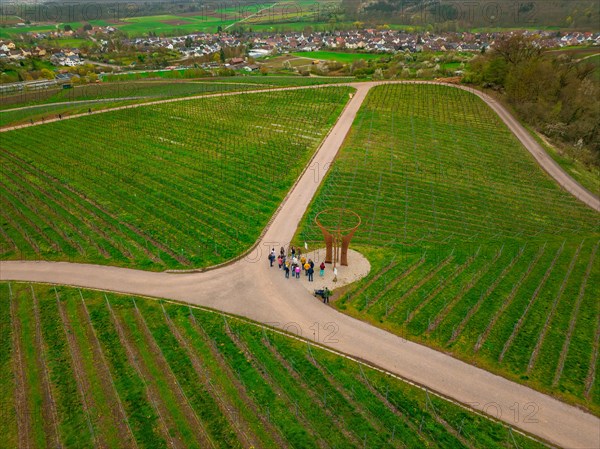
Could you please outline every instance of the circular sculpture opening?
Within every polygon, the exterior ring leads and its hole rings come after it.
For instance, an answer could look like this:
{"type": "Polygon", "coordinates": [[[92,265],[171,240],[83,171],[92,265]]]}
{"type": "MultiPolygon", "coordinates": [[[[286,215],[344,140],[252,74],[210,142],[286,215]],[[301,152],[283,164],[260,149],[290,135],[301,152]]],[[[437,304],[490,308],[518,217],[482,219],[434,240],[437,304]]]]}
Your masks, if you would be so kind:
{"type": "Polygon", "coordinates": [[[359,215],[351,210],[340,208],[333,208],[320,211],[315,218],[316,223],[322,231],[326,245],[326,250],[325,263],[333,263],[334,268],[338,262],[343,266],[348,266],[348,249],[350,241],[361,223],[361,219],[359,215]]]}

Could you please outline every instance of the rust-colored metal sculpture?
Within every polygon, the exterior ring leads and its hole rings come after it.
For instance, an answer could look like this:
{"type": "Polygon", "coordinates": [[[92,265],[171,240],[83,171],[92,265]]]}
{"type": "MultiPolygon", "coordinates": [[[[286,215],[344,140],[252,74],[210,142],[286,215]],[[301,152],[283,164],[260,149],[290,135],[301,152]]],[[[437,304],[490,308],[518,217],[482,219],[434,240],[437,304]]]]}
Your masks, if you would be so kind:
{"type": "Polygon", "coordinates": [[[325,263],[333,263],[334,269],[338,261],[343,267],[348,265],[347,255],[349,244],[357,229],[361,223],[361,219],[359,215],[352,211],[340,208],[333,208],[324,210],[318,213],[315,218],[316,223],[322,231],[326,245],[326,250],[325,263]],[[329,218],[327,226],[322,223],[326,215],[329,218]],[[345,224],[349,216],[352,221],[351,225],[345,224]]]}

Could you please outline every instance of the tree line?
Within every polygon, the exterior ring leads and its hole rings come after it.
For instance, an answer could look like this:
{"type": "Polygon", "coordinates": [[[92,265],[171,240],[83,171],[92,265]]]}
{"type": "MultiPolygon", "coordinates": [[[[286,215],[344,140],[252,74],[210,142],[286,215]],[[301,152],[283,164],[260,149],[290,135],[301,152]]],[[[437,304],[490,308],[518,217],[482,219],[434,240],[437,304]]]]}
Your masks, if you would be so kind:
{"type": "Polygon", "coordinates": [[[554,142],[564,153],[589,165],[600,166],[600,108],[597,101],[600,96],[600,79],[597,72],[598,66],[582,58],[559,52],[548,52],[536,45],[536,37],[517,34],[498,38],[491,49],[471,61],[470,68],[463,81],[474,84],[497,91],[501,98],[507,101],[521,119],[554,142]]]}

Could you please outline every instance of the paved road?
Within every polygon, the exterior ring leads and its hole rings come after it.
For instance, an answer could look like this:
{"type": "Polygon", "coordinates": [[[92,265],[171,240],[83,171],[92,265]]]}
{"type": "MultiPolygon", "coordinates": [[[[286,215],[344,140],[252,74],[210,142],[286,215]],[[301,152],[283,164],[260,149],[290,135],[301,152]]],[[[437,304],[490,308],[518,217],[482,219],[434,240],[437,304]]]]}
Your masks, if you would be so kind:
{"type": "Polygon", "coordinates": [[[113,267],[51,262],[0,262],[0,280],[18,280],[54,283],[173,299],[205,306],[239,315],[302,335],[346,354],[366,361],[454,400],[491,415],[557,446],[568,448],[600,448],[600,419],[541,393],[455,359],[445,354],[406,340],[343,314],[319,302],[303,288],[284,278],[277,268],[268,268],[266,254],[271,247],[279,248],[289,242],[302,216],[342,143],[368,91],[375,83],[352,84],[357,90],[303,174],[285,199],[257,246],[244,259],[224,267],[202,273],[154,273],[113,267]],[[515,414],[515,403],[521,413],[515,414]]]}

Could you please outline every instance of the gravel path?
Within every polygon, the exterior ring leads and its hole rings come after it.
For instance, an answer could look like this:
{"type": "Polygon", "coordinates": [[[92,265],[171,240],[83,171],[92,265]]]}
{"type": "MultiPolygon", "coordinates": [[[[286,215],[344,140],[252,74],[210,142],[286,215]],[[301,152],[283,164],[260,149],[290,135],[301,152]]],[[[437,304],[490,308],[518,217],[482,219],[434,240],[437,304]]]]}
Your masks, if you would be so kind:
{"type": "Polygon", "coordinates": [[[19,107],[7,109],[0,110],[0,114],[23,110],[44,108],[45,107],[51,107],[69,105],[86,104],[101,103],[115,101],[123,101],[140,99],[147,98],[142,96],[130,96],[128,97],[120,97],[99,99],[81,100],[58,102],[37,104],[33,105],[19,107]]]}
{"type": "Polygon", "coordinates": [[[556,162],[548,155],[540,144],[535,139],[518,121],[504,106],[488,95],[480,91],[462,86],[459,87],[475,94],[485,101],[490,108],[492,108],[523,145],[532,155],[538,164],[563,188],[588,206],[600,212],[600,198],[596,196],[576,181],[556,162]]]}
{"type": "MultiPolygon", "coordinates": [[[[357,90],[310,163],[283,202],[260,241],[249,254],[239,261],[218,269],[200,273],[156,273],[112,267],[59,262],[0,261],[0,280],[17,280],[53,283],[172,299],[205,306],[242,316],[299,334],[341,352],[366,361],[474,409],[498,418],[513,426],[560,447],[571,448],[600,448],[600,419],[575,407],[424,346],[414,343],[341,313],[314,298],[310,292],[282,276],[277,268],[269,268],[267,258],[270,248],[284,246],[290,241],[298,224],[341,145],[369,89],[378,83],[351,83],[357,90]],[[516,405],[521,410],[518,415],[514,412],[516,405]]],[[[546,170],[580,193],[576,184],[563,172],[554,172],[545,153],[536,155],[537,149],[525,136],[520,136],[530,144],[528,149],[546,170]]],[[[518,137],[521,132],[518,123],[499,105],[485,95],[475,91],[501,116],[518,137]]],[[[593,197],[588,204],[598,210],[598,199],[593,197]]]]}
{"type": "MultiPolygon", "coordinates": [[[[325,260],[325,247],[303,253],[307,260],[312,259],[315,264],[314,271],[313,281],[309,283],[308,276],[302,271],[300,278],[294,279],[291,273],[289,281],[306,289],[309,293],[313,294],[315,289],[322,289],[326,287],[331,290],[343,287],[359,280],[367,276],[371,267],[369,261],[360,253],[349,248],[348,255],[349,266],[337,265],[337,280],[334,281],[335,276],[333,270],[333,265],[327,264],[322,278],[319,273],[320,263],[325,260]]],[[[278,269],[276,261],[274,264],[273,271],[277,271],[279,275],[285,278],[285,272],[278,269]]]]}
{"type": "MultiPolygon", "coordinates": [[[[125,109],[179,101],[185,101],[202,98],[259,93],[278,91],[339,86],[352,86],[361,92],[377,85],[393,83],[418,84],[436,84],[447,85],[468,91],[476,95],[488,104],[499,116],[507,126],[532,155],[540,166],[564,189],[593,209],[600,212],[600,199],[576,181],[557,163],[547,154],[543,148],[531,135],[510,113],[506,108],[490,96],[478,90],[466,86],[443,83],[432,81],[377,81],[379,82],[345,83],[329,84],[261,89],[243,92],[239,91],[182,97],[151,101],[143,103],[123,106],[119,106],[91,112],[91,114],[96,114],[125,109]]],[[[28,123],[0,128],[0,133],[31,126],[39,126],[61,120],[55,117],[41,122],[28,123]]],[[[62,120],[73,119],[90,114],[83,113],[63,117],[62,120]]]]}
{"type": "Polygon", "coordinates": [[[54,116],[43,121],[39,121],[32,123],[26,123],[12,126],[8,126],[0,128],[0,133],[32,126],[42,126],[49,123],[74,119],[84,116],[140,107],[174,102],[194,100],[203,98],[218,97],[245,94],[250,94],[291,90],[315,88],[339,86],[346,86],[350,84],[336,84],[326,85],[319,85],[286,87],[250,90],[246,91],[238,91],[224,92],[212,94],[206,94],[183,97],[179,97],[156,100],[146,102],[115,107],[90,111],[92,112],[69,115],[61,118],[54,116]]]}

